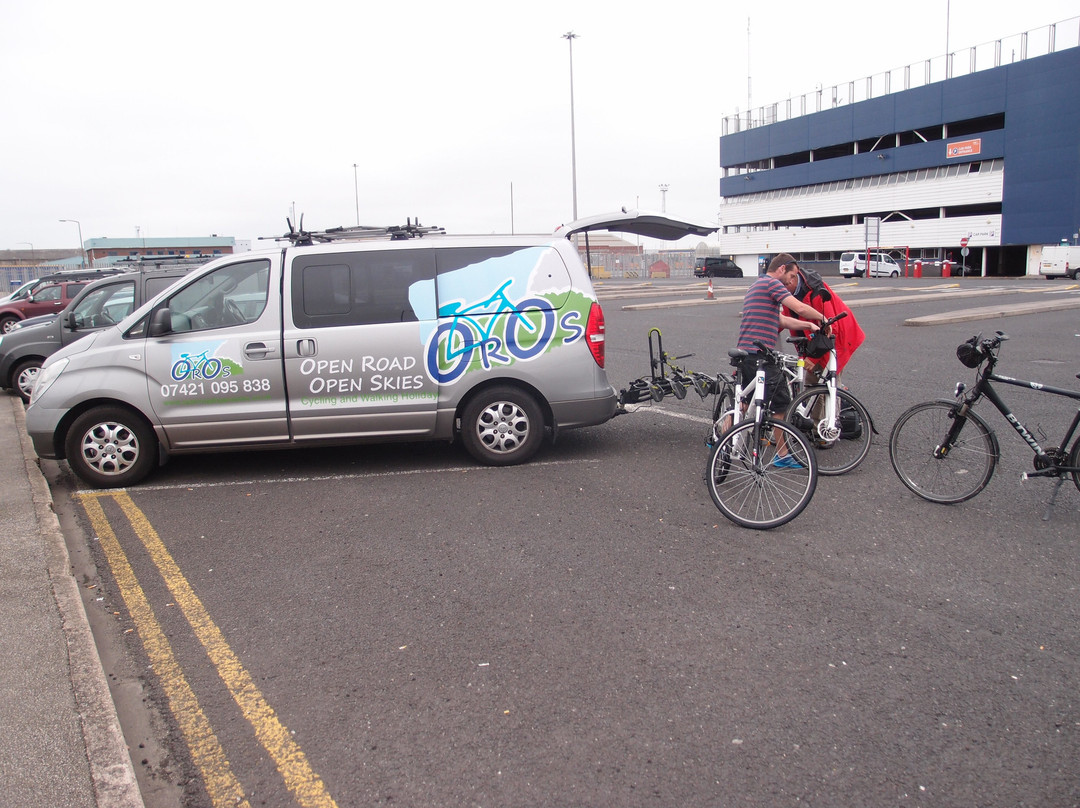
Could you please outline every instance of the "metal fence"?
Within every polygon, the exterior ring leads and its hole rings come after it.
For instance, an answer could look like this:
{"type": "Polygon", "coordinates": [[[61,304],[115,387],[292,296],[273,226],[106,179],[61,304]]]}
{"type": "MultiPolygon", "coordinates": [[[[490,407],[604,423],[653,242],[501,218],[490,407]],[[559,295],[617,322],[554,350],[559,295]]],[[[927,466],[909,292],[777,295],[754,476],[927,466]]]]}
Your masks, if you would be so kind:
{"type": "Polygon", "coordinates": [[[692,277],[695,259],[693,252],[645,252],[641,254],[624,254],[593,250],[590,259],[590,273],[593,278],[638,279],[647,280],[653,278],[682,277],[692,277]]]}
{"type": "Polygon", "coordinates": [[[43,277],[58,272],[71,270],[71,265],[49,265],[13,266],[0,266],[0,296],[8,294],[26,281],[43,277]]]}
{"type": "Polygon", "coordinates": [[[1075,17],[1055,24],[951,53],[831,87],[820,87],[812,92],[724,117],[722,121],[722,135],[726,135],[909,89],[1044,55],[1080,45],[1080,17],[1075,17]]]}

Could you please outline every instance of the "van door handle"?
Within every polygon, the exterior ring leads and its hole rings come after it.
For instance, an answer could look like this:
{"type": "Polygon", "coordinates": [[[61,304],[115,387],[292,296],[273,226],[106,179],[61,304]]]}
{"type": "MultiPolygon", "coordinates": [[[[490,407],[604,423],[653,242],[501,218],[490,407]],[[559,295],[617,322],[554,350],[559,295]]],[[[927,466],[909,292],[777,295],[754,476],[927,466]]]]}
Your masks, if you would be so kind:
{"type": "Polygon", "coordinates": [[[316,343],[314,339],[306,338],[297,341],[297,355],[301,357],[306,357],[315,356],[317,352],[316,343]]]}
{"type": "Polygon", "coordinates": [[[254,360],[263,359],[276,355],[276,348],[273,346],[269,346],[261,342],[248,343],[244,347],[244,354],[246,358],[254,360]]]}

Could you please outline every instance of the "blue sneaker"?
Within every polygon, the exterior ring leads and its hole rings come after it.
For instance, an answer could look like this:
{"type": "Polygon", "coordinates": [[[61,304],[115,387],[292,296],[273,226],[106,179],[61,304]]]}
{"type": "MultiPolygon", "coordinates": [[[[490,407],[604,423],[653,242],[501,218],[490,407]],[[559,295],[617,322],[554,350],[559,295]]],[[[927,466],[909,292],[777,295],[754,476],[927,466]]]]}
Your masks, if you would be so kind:
{"type": "Polygon", "coordinates": [[[806,467],[792,455],[776,455],[771,462],[771,467],[782,469],[802,469],[806,467]]]}

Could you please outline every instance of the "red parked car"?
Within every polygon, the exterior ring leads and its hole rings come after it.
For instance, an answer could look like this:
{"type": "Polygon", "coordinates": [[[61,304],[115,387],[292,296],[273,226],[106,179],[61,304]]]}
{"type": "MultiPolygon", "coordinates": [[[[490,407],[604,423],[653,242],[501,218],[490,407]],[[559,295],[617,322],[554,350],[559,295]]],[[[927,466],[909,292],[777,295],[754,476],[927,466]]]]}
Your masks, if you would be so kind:
{"type": "Polygon", "coordinates": [[[59,281],[42,284],[35,288],[32,293],[25,298],[0,305],[0,333],[7,333],[21,320],[48,314],[57,314],[66,307],[90,279],[75,281],[59,281]]]}

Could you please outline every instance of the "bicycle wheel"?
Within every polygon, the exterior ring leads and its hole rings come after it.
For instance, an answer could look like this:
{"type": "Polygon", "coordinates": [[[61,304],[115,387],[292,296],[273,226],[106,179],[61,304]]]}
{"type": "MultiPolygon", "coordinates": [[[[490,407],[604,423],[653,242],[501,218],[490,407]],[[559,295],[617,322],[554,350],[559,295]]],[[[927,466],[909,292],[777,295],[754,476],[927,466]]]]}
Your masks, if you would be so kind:
{"type": "Polygon", "coordinates": [[[726,383],[715,399],[712,415],[713,423],[709,435],[706,439],[706,445],[711,447],[716,445],[721,433],[729,429],[732,424],[731,414],[735,405],[733,387],[726,383]]]}
{"type": "Polygon", "coordinates": [[[857,467],[866,457],[869,451],[873,432],[870,417],[862,403],[847,391],[837,390],[837,416],[831,424],[826,422],[826,406],[829,393],[826,386],[813,386],[796,395],[787,411],[786,420],[801,431],[814,447],[817,457],[819,473],[826,476],[840,475],[857,467]]]}
{"type": "MultiPolygon", "coordinates": [[[[1074,468],[1080,467],[1080,437],[1074,443],[1069,456],[1069,465],[1074,468]]],[[[1071,475],[1072,479],[1077,489],[1080,490],[1080,472],[1072,470],[1071,475]]]]}
{"type": "Polygon", "coordinates": [[[943,400],[915,405],[900,416],[890,433],[889,448],[890,460],[895,472],[906,487],[923,499],[941,504],[955,504],[972,498],[986,487],[995,469],[998,453],[996,438],[981,418],[970,411],[961,424],[957,424],[954,415],[956,405],[943,400]],[[956,432],[951,448],[943,455],[937,451],[954,428],[956,432]]]}
{"type": "Polygon", "coordinates": [[[786,423],[768,418],[760,426],[752,421],[741,422],[721,435],[710,455],[706,471],[706,483],[713,502],[726,517],[740,526],[755,529],[768,529],[782,525],[794,519],[808,504],[816,488],[817,472],[814,452],[801,434],[786,423]],[[785,454],[778,454],[778,448],[784,448],[785,454]]]}

